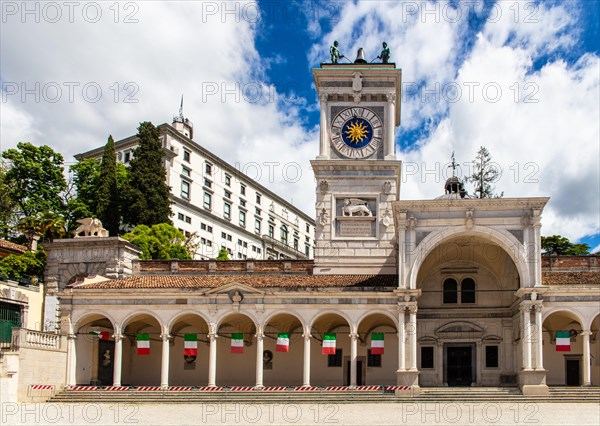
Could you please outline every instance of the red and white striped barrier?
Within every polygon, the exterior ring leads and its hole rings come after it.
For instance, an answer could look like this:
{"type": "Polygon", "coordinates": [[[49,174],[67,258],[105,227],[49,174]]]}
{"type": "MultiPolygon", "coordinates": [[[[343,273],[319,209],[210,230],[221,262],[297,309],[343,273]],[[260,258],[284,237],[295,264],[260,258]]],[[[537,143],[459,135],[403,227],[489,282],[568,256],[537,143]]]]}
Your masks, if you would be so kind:
{"type": "Polygon", "coordinates": [[[134,388],[137,391],[160,391],[162,387],[158,386],[138,386],[134,388]]]}
{"type": "Polygon", "coordinates": [[[98,386],[69,386],[65,389],[69,390],[78,391],[91,391],[98,390],[98,386]]]}
{"type": "Polygon", "coordinates": [[[104,387],[103,390],[108,391],[128,391],[130,388],[127,386],[106,386],[108,387],[104,387]]]}
{"type": "Polygon", "coordinates": [[[223,389],[223,387],[213,386],[202,386],[197,388],[198,391],[222,391],[223,389]]]}
{"type": "Polygon", "coordinates": [[[347,386],[329,386],[324,388],[325,391],[345,391],[349,389],[349,387],[347,386]]]}
{"type": "Polygon", "coordinates": [[[405,391],[411,390],[411,386],[387,386],[386,389],[388,391],[398,391],[396,390],[405,391]]]}
{"type": "Polygon", "coordinates": [[[287,387],[281,387],[272,386],[268,387],[265,387],[261,390],[266,391],[286,391],[287,389],[287,387]]]}
{"type": "Polygon", "coordinates": [[[250,391],[254,390],[254,387],[248,386],[234,386],[230,388],[230,391],[250,391]]]}
{"type": "Polygon", "coordinates": [[[369,386],[357,386],[356,389],[358,391],[377,391],[381,389],[381,386],[377,385],[373,385],[369,386]]]}
{"type": "Polygon", "coordinates": [[[189,386],[170,386],[166,389],[169,391],[192,391],[193,389],[193,387],[189,386]]]}
{"type": "Polygon", "coordinates": [[[294,391],[317,391],[318,389],[317,387],[305,386],[294,387],[294,391]]]}
{"type": "Polygon", "coordinates": [[[30,385],[31,390],[54,390],[54,385],[30,385]]]}

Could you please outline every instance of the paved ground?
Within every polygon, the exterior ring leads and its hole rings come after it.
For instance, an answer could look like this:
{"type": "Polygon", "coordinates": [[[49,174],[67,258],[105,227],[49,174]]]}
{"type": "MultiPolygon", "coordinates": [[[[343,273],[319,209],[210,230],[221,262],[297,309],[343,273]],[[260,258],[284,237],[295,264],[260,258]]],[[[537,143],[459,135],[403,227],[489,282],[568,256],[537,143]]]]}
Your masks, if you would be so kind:
{"type": "Polygon", "coordinates": [[[480,425],[485,424],[508,425],[600,425],[600,404],[543,403],[470,403],[428,402],[424,403],[332,404],[195,404],[191,405],[177,404],[18,404],[0,403],[0,424],[5,425],[128,425],[217,425],[221,424],[238,425],[313,425],[317,424],[358,425],[480,425]]]}

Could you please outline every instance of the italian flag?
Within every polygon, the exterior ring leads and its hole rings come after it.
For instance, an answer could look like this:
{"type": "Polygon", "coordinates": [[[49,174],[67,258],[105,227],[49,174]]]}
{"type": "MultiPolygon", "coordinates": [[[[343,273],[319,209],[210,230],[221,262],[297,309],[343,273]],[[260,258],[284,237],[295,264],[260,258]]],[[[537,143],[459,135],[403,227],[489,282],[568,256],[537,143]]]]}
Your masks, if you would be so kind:
{"type": "Polygon", "coordinates": [[[334,333],[325,333],[324,338],[322,344],[322,354],[325,355],[335,355],[336,351],[336,334],[334,333]]]}
{"type": "Polygon", "coordinates": [[[149,334],[146,333],[136,334],[137,348],[137,354],[140,355],[149,355],[150,353],[150,345],[149,334]]]}
{"type": "Polygon", "coordinates": [[[375,354],[373,355],[380,354],[384,354],[384,333],[372,333],[371,338],[371,354],[375,354]]]}
{"type": "Polygon", "coordinates": [[[97,337],[101,340],[109,340],[110,335],[109,332],[105,331],[90,331],[89,334],[99,336],[97,337]]]}
{"type": "Polygon", "coordinates": [[[570,332],[568,331],[559,331],[557,332],[556,333],[556,351],[561,351],[570,352],[570,332]]]}
{"type": "Polygon", "coordinates": [[[193,333],[189,334],[185,334],[184,337],[184,356],[196,356],[197,354],[197,334],[193,333]]]}
{"type": "Polygon", "coordinates": [[[231,353],[235,353],[242,354],[244,353],[244,337],[243,333],[232,333],[231,338],[231,353]]]}
{"type": "Polygon", "coordinates": [[[289,333],[278,333],[277,341],[276,346],[276,352],[289,352],[289,333]]]}

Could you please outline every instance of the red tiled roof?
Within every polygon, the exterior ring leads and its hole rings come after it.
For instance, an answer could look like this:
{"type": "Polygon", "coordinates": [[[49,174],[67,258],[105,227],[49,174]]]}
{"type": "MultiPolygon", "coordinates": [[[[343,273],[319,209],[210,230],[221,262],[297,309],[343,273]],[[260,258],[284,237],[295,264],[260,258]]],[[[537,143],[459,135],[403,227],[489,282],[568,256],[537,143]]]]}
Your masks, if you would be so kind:
{"type": "Polygon", "coordinates": [[[600,285],[600,272],[585,272],[582,271],[578,272],[542,272],[542,285],[565,285],[588,284],[593,284],[600,285]]]}
{"type": "Polygon", "coordinates": [[[243,275],[201,275],[193,276],[189,275],[155,276],[136,276],[124,279],[89,284],[73,288],[92,289],[132,289],[155,288],[217,288],[228,284],[237,283],[257,288],[284,287],[289,288],[304,287],[302,288],[319,287],[397,287],[399,278],[395,275],[287,275],[283,274],[275,275],[264,275],[247,274],[243,275]]]}
{"type": "Polygon", "coordinates": [[[2,239],[0,239],[0,248],[3,248],[8,250],[17,252],[22,253],[28,251],[28,247],[24,246],[2,239]]]}

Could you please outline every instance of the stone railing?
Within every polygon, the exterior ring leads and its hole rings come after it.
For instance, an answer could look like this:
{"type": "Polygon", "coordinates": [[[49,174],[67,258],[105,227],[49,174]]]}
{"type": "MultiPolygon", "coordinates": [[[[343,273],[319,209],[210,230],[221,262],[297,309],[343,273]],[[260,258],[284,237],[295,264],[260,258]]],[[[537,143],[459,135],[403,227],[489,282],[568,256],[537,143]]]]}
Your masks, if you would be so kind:
{"type": "Polygon", "coordinates": [[[17,350],[20,348],[32,348],[53,350],[57,350],[61,349],[62,342],[59,334],[30,330],[23,328],[14,328],[12,331],[12,341],[11,350],[17,350]]]}

